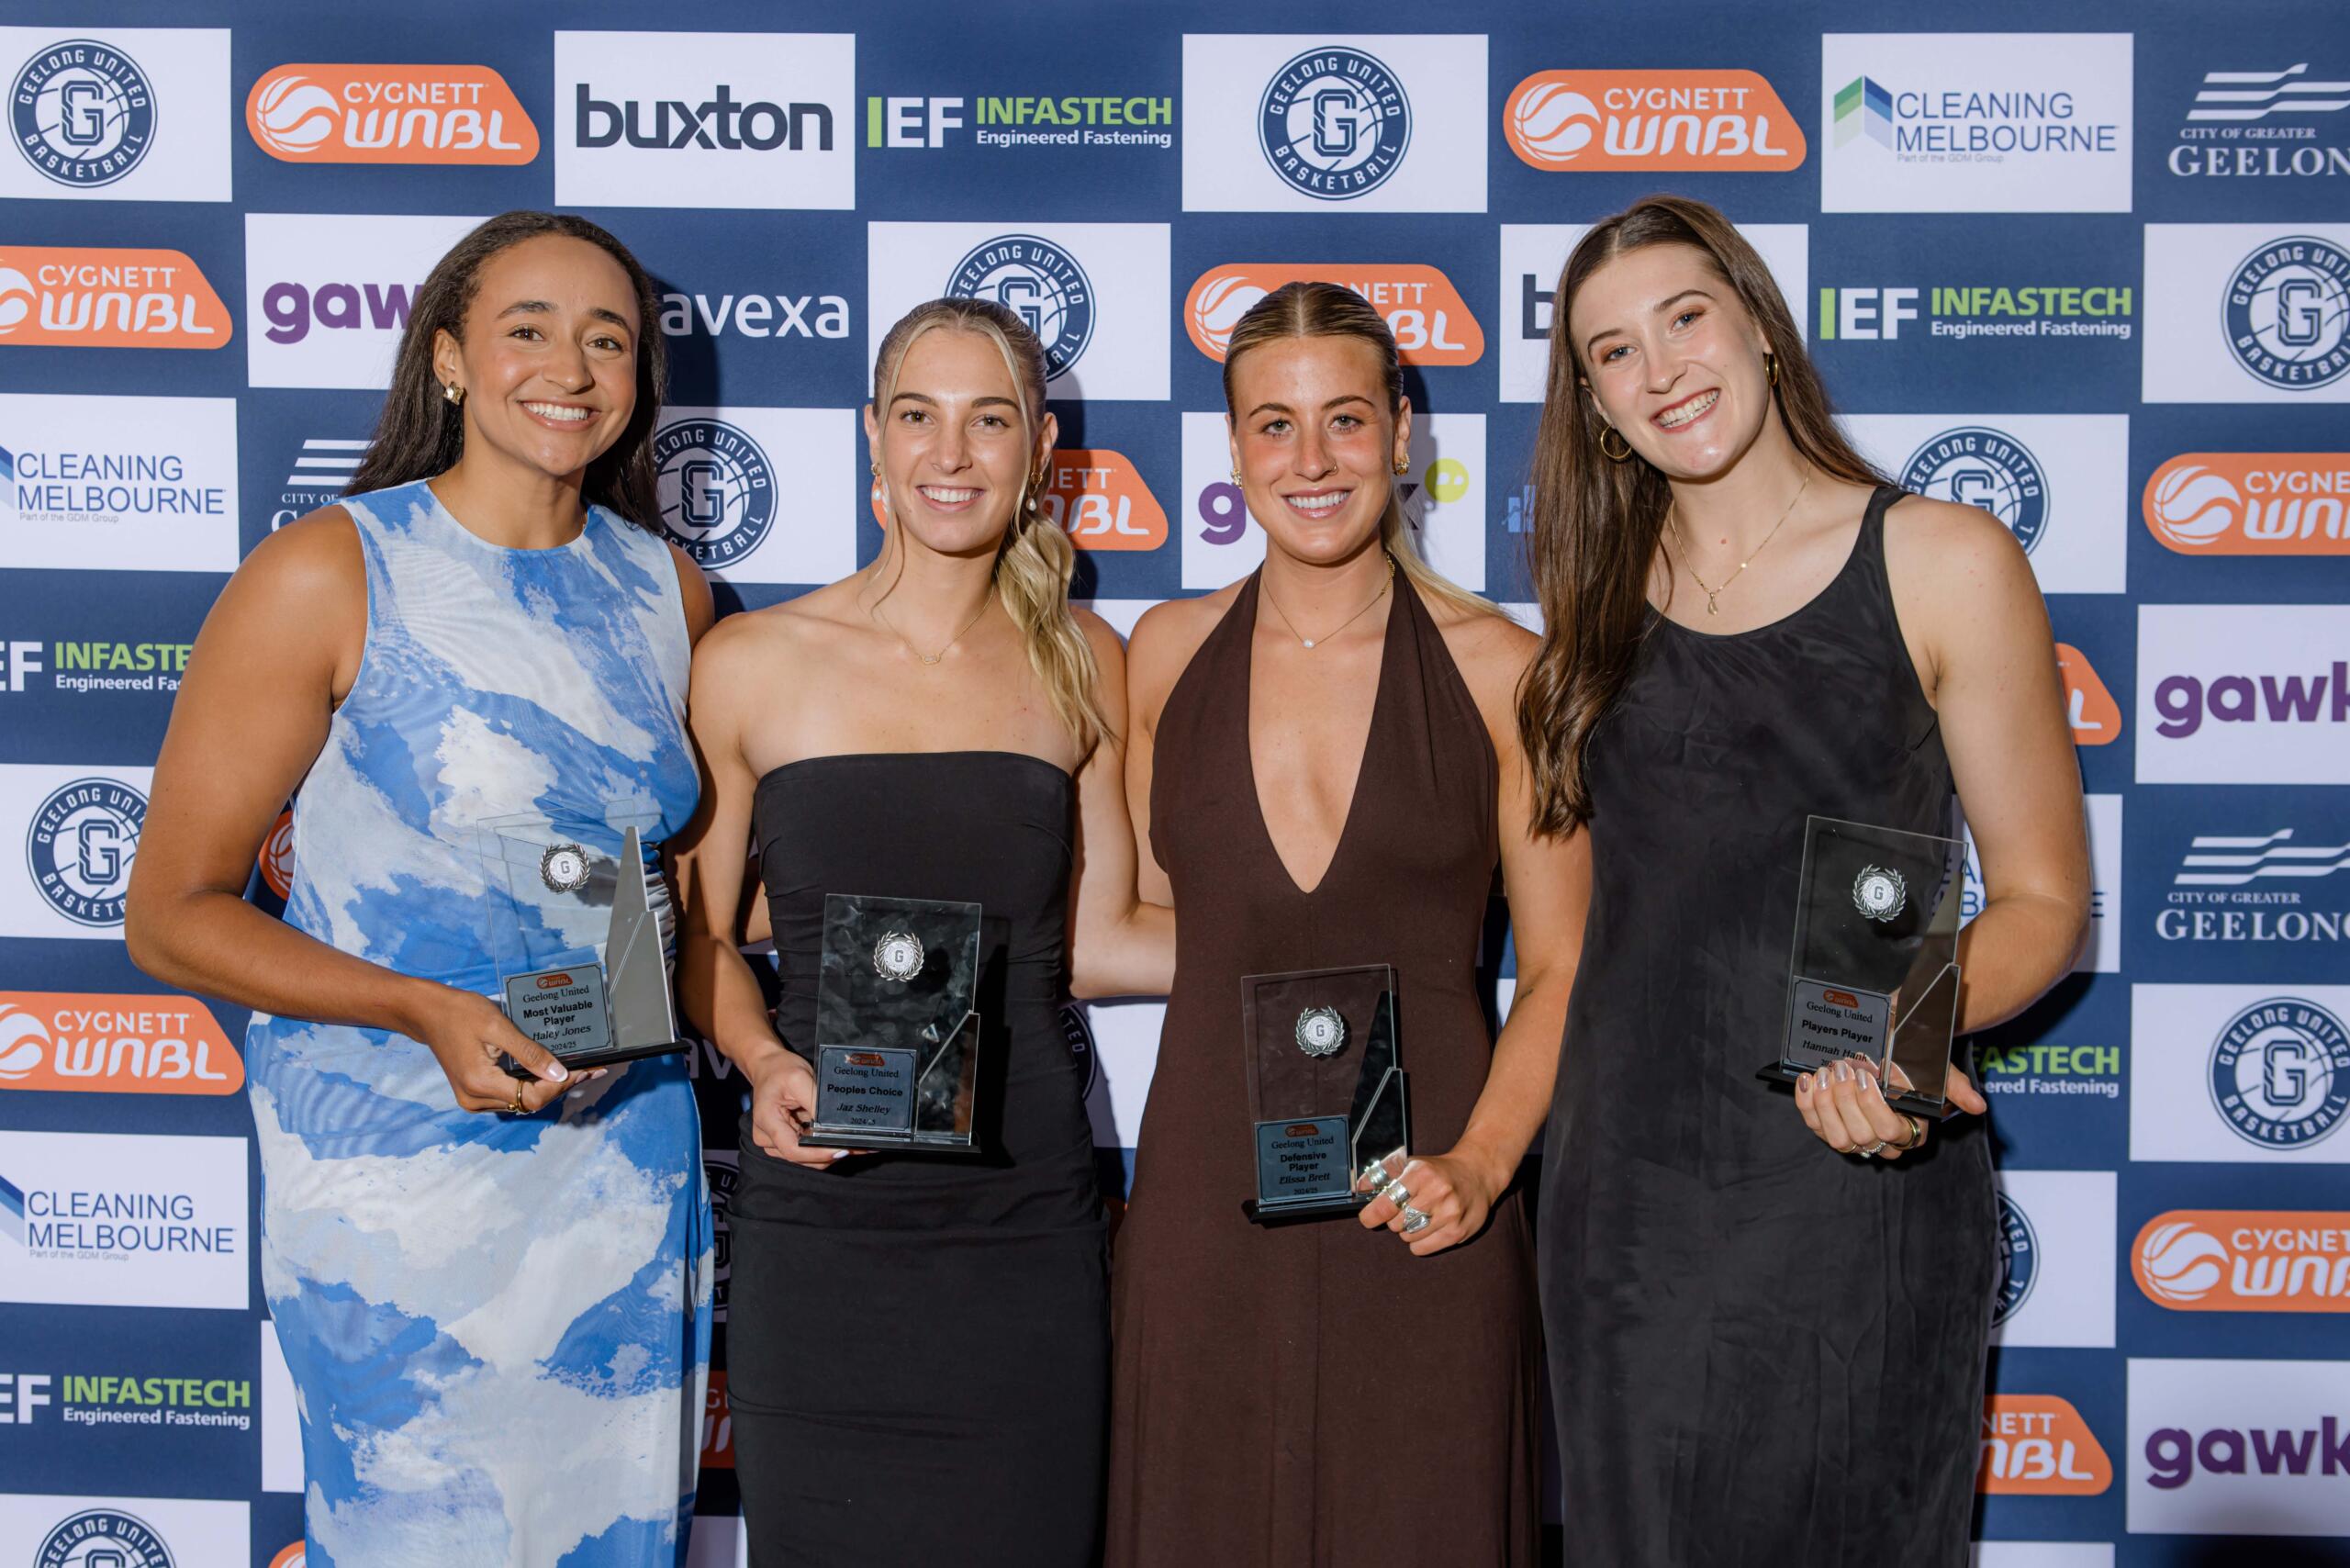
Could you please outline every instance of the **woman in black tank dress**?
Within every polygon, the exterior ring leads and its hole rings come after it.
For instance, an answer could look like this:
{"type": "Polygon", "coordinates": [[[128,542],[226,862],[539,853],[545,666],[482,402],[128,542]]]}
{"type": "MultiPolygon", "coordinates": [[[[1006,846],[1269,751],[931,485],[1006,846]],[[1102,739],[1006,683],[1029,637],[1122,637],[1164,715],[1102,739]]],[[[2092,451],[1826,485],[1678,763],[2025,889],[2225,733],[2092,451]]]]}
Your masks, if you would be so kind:
{"type": "MultiPolygon", "coordinates": [[[[2086,927],[2088,880],[2078,783],[2044,611],[2021,552],[1993,518],[1885,487],[1840,436],[1778,291],[1750,246],[1702,203],[1656,197],[1592,230],[1567,263],[1556,295],[1550,387],[1535,467],[1537,577],[1550,633],[1521,700],[1521,722],[1550,826],[1589,829],[1594,888],[1548,1137],[1537,1247],[1572,1564],[1948,1566],[1965,1561],[1996,1252],[1989,1139],[1973,1114],[1937,1128],[1893,1112],[1858,1062],[1808,1079],[1792,1094],[1754,1076],[1778,1046],[1806,816],[1819,813],[1920,833],[1949,834],[1954,781],[1976,835],[1989,899],[1962,940],[1964,1031],[2023,1009],[2068,967],[2086,927]]],[[[1950,1098],[1978,1115],[1985,1103],[1953,1069],[1950,1098]]]]}
{"type": "Polygon", "coordinates": [[[1054,434],[1037,340],[1001,306],[947,299],[916,308],[882,342],[866,424],[890,521],[881,556],[867,570],[798,599],[722,622],[695,666],[692,724],[711,781],[679,877],[687,920],[678,978],[688,1016],[742,1069],[751,1087],[730,1219],[733,1256],[725,1372],[751,1562],[873,1568],[939,1563],[1080,1568],[1097,1553],[1108,1390],[1106,1237],[1080,1072],[1056,1016],[1063,992],[1163,991],[1171,974],[1171,923],[1135,902],[1132,840],[1121,790],[1122,660],[1115,634],[1067,602],[1072,546],[1036,503],[1054,434]],[[800,1143],[812,1107],[816,979],[829,892],[979,903],[978,1157],[843,1153],[800,1143]],[[733,937],[746,848],[755,845],[779,966],[782,1001],[771,1021],[733,937]]]}

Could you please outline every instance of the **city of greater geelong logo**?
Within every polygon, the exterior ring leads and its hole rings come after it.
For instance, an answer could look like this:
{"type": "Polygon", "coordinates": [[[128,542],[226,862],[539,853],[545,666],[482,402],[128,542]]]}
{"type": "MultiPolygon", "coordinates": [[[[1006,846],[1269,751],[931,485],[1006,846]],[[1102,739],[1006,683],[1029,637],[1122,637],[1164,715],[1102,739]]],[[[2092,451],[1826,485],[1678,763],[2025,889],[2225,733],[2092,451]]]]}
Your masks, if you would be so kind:
{"type": "Polygon", "coordinates": [[[1893,101],[1889,90],[1864,76],[1857,77],[1838,91],[1833,103],[1834,145],[1841,147],[1863,136],[1890,149],[1896,144],[1892,129],[1893,101]]]}
{"type": "Polygon", "coordinates": [[[1093,286],[1074,256],[1054,242],[1032,235],[1013,234],[996,237],[972,249],[955,267],[943,292],[949,296],[998,302],[1020,317],[1043,343],[1050,377],[1065,374],[1080,357],[1091,340],[1097,320],[1093,286]]]}
{"type": "Polygon", "coordinates": [[[99,927],[121,924],[129,876],[148,804],[143,793],[120,780],[96,778],[75,780],[54,790],[35,812],[27,842],[28,860],[37,889],[57,912],[76,924],[99,927]]]}
{"type": "Polygon", "coordinates": [[[1321,199],[1340,200],[1357,197],[1379,186],[1401,165],[1411,139],[1411,108],[1401,84],[1382,62],[1359,50],[1335,46],[1309,50],[1286,63],[1267,86],[1259,108],[1259,141],[1268,162],[1278,175],[1302,193],[1321,199]]]}
{"type": "Polygon", "coordinates": [[[2241,1138],[2264,1148],[2288,1150],[2311,1145],[2335,1131],[2350,1106],[2350,1032],[2328,1011],[2299,997],[2277,997],[2254,1004],[2232,1018],[2214,1043],[2210,1066],[2210,1092],[2217,1109],[2241,1138]]]}
{"type": "Polygon", "coordinates": [[[35,1568],[173,1568],[174,1561],[167,1544],[154,1529],[132,1515],[116,1508],[98,1508],[76,1514],[57,1526],[44,1539],[33,1561],[35,1568]]]}
{"type": "Polygon", "coordinates": [[[10,129],[18,150],[39,173],[60,184],[84,188],[103,186],[122,178],[144,158],[152,141],[156,121],[153,94],[146,75],[138,63],[103,41],[84,39],[56,43],[39,51],[19,69],[9,89],[10,129]]]}
{"type": "Polygon", "coordinates": [[[1984,509],[1998,517],[2029,553],[2039,543],[2047,523],[2048,501],[2042,468],[2031,453],[2006,432],[1985,427],[1963,427],[1939,434],[1919,446],[1903,465],[1901,487],[1930,498],[1984,509]]]}
{"type": "Polygon", "coordinates": [[[653,448],[661,519],[667,532],[704,567],[722,567],[750,554],[767,537],[776,518],[778,502],[773,473],[766,454],[746,432],[722,420],[689,417],[664,426],[655,436],[653,448]]]}
{"type": "Polygon", "coordinates": [[[2257,380],[2295,391],[2329,385],[2350,371],[2350,254],[2328,241],[2298,235],[2264,245],[2239,263],[2226,287],[2222,308],[2225,338],[2240,364],[2257,380]]]}
{"type": "Polygon", "coordinates": [[[2025,1212],[2002,1191],[1998,1197],[1999,1275],[1994,1299],[1993,1327],[2003,1324],[2018,1311],[2031,1293],[2038,1272],[2038,1246],[2035,1232],[2025,1212]]]}

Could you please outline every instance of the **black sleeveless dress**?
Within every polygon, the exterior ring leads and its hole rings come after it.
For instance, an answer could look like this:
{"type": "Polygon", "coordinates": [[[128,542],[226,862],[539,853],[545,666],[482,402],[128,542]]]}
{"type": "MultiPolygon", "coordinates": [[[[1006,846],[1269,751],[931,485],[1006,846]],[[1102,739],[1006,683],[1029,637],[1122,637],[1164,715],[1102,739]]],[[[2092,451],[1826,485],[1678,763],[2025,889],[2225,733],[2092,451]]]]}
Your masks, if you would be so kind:
{"type": "Polygon", "coordinates": [[[1827,589],[1785,620],[1742,633],[1709,637],[1653,616],[1630,686],[1595,734],[1590,758],[1594,891],[1547,1139],[1537,1252],[1563,1479],[1567,1563],[1593,1568],[1954,1568],[1966,1559],[1996,1255],[1995,1195],[1986,1130],[1970,1116],[1937,1127],[1925,1152],[1891,1162],[1837,1156],[1806,1128],[1787,1090],[1753,1077],[1779,1042],[1805,819],[1814,812],[1918,832],[1947,833],[1953,789],[1937,723],[1911,666],[1892,608],[1883,549],[1884,513],[1900,492],[1877,490],[1847,562],[1827,589]]]}
{"type": "Polygon", "coordinates": [[[744,1121],[733,1206],[728,1373],[737,1469],[754,1567],[918,1568],[924,1563],[1048,1568],[1091,1563],[1099,1532],[1107,1395],[1106,1238],[1081,1075],[1060,1025],[1074,788],[1066,772],[1033,756],[991,752],[825,756],[778,767],[758,783],[753,812],[782,977],[778,1029],[793,1049],[811,1052],[823,898],[830,891],[981,903],[981,1157],[859,1156],[831,1170],[806,1170],[759,1151],[744,1121]]]}

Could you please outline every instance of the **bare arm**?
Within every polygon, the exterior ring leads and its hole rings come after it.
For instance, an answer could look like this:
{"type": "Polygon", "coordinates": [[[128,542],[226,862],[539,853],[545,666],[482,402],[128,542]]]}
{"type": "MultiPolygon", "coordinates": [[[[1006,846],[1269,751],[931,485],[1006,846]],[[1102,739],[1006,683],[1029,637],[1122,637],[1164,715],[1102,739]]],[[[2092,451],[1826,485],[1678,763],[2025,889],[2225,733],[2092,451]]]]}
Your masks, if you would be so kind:
{"type": "Polygon", "coordinates": [[[440,1058],[460,1104],[470,1111],[512,1109],[514,1083],[495,1064],[502,1051],[541,1073],[523,1092],[521,1108],[533,1110],[560,1091],[567,1074],[554,1058],[514,1029],[488,999],[398,972],[338,950],[252,907],[242,895],[260,843],[325,745],[333,710],[355,680],[364,641],[366,582],[356,529],[339,507],[297,521],[263,543],[231,578],[199,633],[156,767],[152,801],[129,890],[125,935],[132,960],[155,979],[274,1014],[397,1032],[425,1042],[440,1058]]]}
{"type": "Polygon", "coordinates": [[[1174,962],[1173,914],[1166,904],[1144,902],[1136,891],[1136,844],[1127,814],[1124,736],[1128,725],[1125,651],[1113,629],[1088,610],[1078,615],[1091,644],[1100,673],[1098,692],[1113,734],[1102,735],[1078,772],[1078,838],[1070,899],[1071,989],[1078,997],[1165,994],[1171,988],[1174,962]]]}

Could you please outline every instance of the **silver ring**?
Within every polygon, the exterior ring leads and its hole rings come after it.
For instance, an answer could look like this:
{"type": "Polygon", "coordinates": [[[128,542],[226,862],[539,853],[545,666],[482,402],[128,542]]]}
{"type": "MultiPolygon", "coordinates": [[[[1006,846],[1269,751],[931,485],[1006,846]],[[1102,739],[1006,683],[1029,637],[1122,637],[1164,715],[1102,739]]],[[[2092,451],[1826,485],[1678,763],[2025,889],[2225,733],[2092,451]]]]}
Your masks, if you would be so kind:
{"type": "Polygon", "coordinates": [[[1404,1223],[1401,1228],[1402,1235],[1413,1235],[1427,1228],[1432,1222],[1432,1216],[1427,1212],[1406,1205],[1401,1210],[1404,1223]]]}
{"type": "Polygon", "coordinates": [[[1394,1203],[1399,1209],[1407,1208],[1411,1194],[1407,1186],[1399,1178],[1390,1182],[1377,1195],[1394,1203]]]}
{"type": "Polygon", "coordinates": [[[1852,1152],[1863,1158],[1874,1156],[1886,1148],[1887,1143],[1881,1139],[1866,1147],[1856,1147],[1852,1152]]]}
{"type": "Polygon", "coordinates": [[[1366,1161],[1357,1180],[1358,1187],[1382,1187],[1390,1180],[1385,1170],[1385,1157],[1379,1157],[1366,1161]]]}

